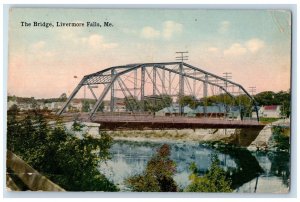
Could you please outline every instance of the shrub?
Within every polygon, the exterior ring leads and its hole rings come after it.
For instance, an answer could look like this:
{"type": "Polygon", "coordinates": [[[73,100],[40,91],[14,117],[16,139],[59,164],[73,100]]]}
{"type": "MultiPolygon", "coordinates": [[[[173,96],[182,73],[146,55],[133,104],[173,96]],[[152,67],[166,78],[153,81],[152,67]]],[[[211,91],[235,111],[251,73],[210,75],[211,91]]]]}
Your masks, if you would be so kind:
{"type": "Polygon", "coordinates": [[[28,116],[24,119],[17,121],[15,112],[8,116],[7,143],[7,148],[17,154],[33,167],[54,182],[69,191],[117,191],[117,187],[102,174],[97,169],[100,162],[109,159],[109,149],[112,143],[112,139],[105,133],[101,133],[101,138],[97,139],[93,139],[89,135],[85,134],[82,139],[75,138],[75,135],[67,131],[59,119],[54,126],[50,127],[47,123],[42,115],[38,113],[28,116]]]}
{"type": "Polygon", "coordinates": [[[199,176],[198,174],[198,170],[195,163],[191,163],[190,170],[193,172],[190,176],[191,184],[187,187],[185,191],[190,192],[232,192],[231,185],[231,181],[226,177],[226,173],[219,165],[220,162],[216,155],[213,155],[211,159],[212,163],[209,170],[208,171],[204,176],[199,176]]]}
{"type": "Polygon", "coordinates": [[[176,192],[178,188],[175,181],[174,182],[173,176],[176,170],[175,163],[169,158],[170,154],[170,149],[169,145],[165,144],[158,149],[157,154],[154,155],[147,164],[145,171],[140,175],[136,175],[129,178],[124,181],[133,191],[144,192],[176,192]]]}

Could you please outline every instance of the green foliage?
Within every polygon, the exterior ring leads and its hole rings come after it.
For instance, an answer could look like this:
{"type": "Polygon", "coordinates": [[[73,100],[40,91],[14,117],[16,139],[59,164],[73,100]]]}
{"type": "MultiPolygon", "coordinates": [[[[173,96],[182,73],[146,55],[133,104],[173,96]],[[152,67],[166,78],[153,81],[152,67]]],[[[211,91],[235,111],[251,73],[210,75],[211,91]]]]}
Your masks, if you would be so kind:
{"type": "Polygon", "coordinates": [[[170,106],[172,102],[172,98],[168,95],[163,94],[161,95],[154,95],[147,97],[144,98],[144,103],[134,97],[130,96],[125,97],[125,106],[128,112],[129,111],[139,111],[143,109],[143,106],[145,111],[154,112],[158,111],[166,107],[168,107],[170,106]]]}
{"type": "Polygon", "coordinates": [[[105,133],[101,133],[101,138],[97,139],[92,138],[88,134],[84,134],[82,139],[76,138],[74,134],[67,132],[61,121],[57,120],[56,126],[48,126],[44,118],[41,114],[36,113],[18,121],[16,119],[16,115],[12,114],[8,115],[7,138],[7,148],[23,158],[28,163],[34,168],[65,189],[69,191],[117,191],[116,186],[109,181],[104,175],[99,172],[97,168],[100,161],[106,161],[109,157],[109,149],[112,143],[112,139],[105,133]]]}
{"type": "Polygon", "coordinates": [[[273,126],[272,130],[273,132],[273,138],[275,142],[275,146],[277,149],[278,150],[289,151],[290,149],[290,142],[289,135],[285,135],[285,132],[286,128],[279,126],[273,126]]]}
{"type": "Polygon", "coordinates": [[[291,112],[291,105],[290,107],[291,99],[291,94],[290,90],[288,91],[281,91],[277,93],[270,91],[261,92],[261,93],[255,95],[254,97],[258,104],[259,105],[280,105],[282,106],[281,111],[281,115],[284,116],[289,117],[291,112]]]}
{"type": "Polygon", "coordinates": [[[62,93],[59,98],[62,102],[63,102],[67,101],[67,97],[66,93],[62,93]]]}
{"type": "Polygon", "coordinates": [[[82,100],[82,112],[89,112],[90,110],[90,105],[88,101],[84,100],[83,102],[82,100]]]}
{"type": "Polygon", "coordinates": [[[9,110],[8,108],[8,115],[15,116],[17,115],[20,110],[16,104],[13,104],[10,108],[9,110]]]}
{"type": "Polygon", "coordinates": [[[79,120],[74,120],[73,124],[72,125],[72,130],[74,131],[78,131],[76,132],[82,131],[82,129],[85,125],[80,123],[80,122],[77,121],[79,120]]]}
{"type": "Polygon", "coordinates": [[[267,124],[270,123],[274,122],[280,119],[278,118],[274,118],[264,117],[260,117],[260,122],[263,123],[267,124]]]}
{"type": "Polygon", "coordinates": [[[146,97],[145,100],[145,111],[155,112],[160,110],[166,107],[169,107],[172,103],[172,99],[169,95],[163,94],[161,95],[153,95],[150,97],[146,97]]]}
{"type": "MultiPolygon", "coordinates": [[[[97,110],[99,112],[103,112],[104,108],[104,102],[102,102],[97,110]]],[[[92,102],[92,104],[95,104],[95,102],[92,102]]],[[[90,103],[91,103],[91,102],[90,101],[90,103]]]]}
{"type": "Polygon", "coordinates": [[[129,111],[137,111],[141,109],[140,103],[136,98],[131,96],[127,96],[126,98],[125,96],[125,106],[128,112],[129,111]]]}
{"type": "Polygon", "coordinates": [[[216,103],[222,103],[228,105],[233,105],[234,103],[234,99],[228,95],[226,94],[221,94],[219,95],[215,95],[204,98],[202,98],[202,101],[204,105],[211,106],[216,103]]]}
{"type": "Polygon", "coordinates": [[[179,97],[179,103],[181,106],[185,106],[189,105],[190,107],[190,108],[194,109],[197,108],[198,105],[200,105],[200,101],[199,103],[194,96],[190,95],[185,95],[187,96],[183,96],[179,97]]]}
{"type": "Polygon", "coordinates": [[[207,173],[203,176],[199,176],[197,168],[195,164],[191,164],[190,169],[193,172],[190,176],[191,184],[187,187],[185,191],[190,192],[232,192],[231,185],[231,181],[227,178],[226,173],[219,165],[219,160],[217,157],[217,155],[213,155],[211,160],[212,162],[210,168],[207,173]]]}
{"type": "Polygon", "coordinates": [[[153,156],[147,164],[145,171],[140,175],[136,175],[129,178],[124,181],[133,191],[144,192],[176,192],[178,188],[177,187],[176,183],[173,178],[174,172],[175,174],[176,168],[175,163],[169,158],[170,154],[170,149],[169,145],[165,144],[158,149],[157,154],[153,156]]]}
{"type": "Polygon", "coordinates": [[[259,93],[254,96],[255,100],[257,101],[258,105],[272,105],[276,103],[275,96],[277,94],[271,91],[265,91],[260,93],[259,93]]]}

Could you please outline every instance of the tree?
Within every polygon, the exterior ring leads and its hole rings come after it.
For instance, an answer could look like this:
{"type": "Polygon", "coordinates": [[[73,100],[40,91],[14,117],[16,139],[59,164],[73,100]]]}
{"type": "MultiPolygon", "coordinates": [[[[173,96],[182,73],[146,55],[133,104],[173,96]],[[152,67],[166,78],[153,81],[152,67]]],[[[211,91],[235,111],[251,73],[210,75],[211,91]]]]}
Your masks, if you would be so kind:
{"type": "Polygon", "coordinates": [[[172,100],[171,96],[170,96],[166,94],[163,94],[159,95],[153,95],[145,98],[145,111],[149,111],[154,112],[158,111],[166,107],[168,107],[172,104],[172,100]]]}
{"type": "Polygon", "coordinates": [[[254,96],[255,100],[257,101],[258,105],[262,106],[263,105],[271,105],[276,104],[275,97],[276,94],[272,91],[265,91],[260,93],[259,93],[254,96]]]}
{"type": "Polygon", "coordinates": [[[140,108],[139,104],[140,104],[138,100],[134,97],[132,96],[128,96],[126,97],[125,98],[125,106],[127,111],[138,111],[140,108]]]}
{"type": "Polygon", "coordinates": [[[67,101],[67,97],[66,93],[62,93],[59,98],[61,102],[63,102],[67,101]]]}
{"type": "Polygon", "coordinates": [[[147,164],[145,171],[142,174],[133,176],[125,180],[125,182],[133,191],[144,192],[176,192],[178,188],[175,181],[174,182],[173,176],[176,170],[175,163],[169,158],[170,154],[170,149],[169,145],[165,144],[158,149],[157,154],[154,155],[147,164]]]}
{"type": "MultiPolygon", "coordinates": [[[[102,102],[97,110],[99,112],[103,112],[104,108],[104,102],[102,102]]],[[[94,102],[93,104],[95,104],[94,102]]]]}
{"type": "Polygon", "coordinates": [[[191,183],[186,189],[185,191],[190,192],[232,192],[231,185],[231,181],[227,178],[226,173],[219,165],[219,160],[217,157],[217,155],[213,155],[211,159],[212,162],[210,167],[207,173],[203,176],[199,176],[198,174],[198,170],[195,164],[196,163],[191,164],[190,169],[192,173],[189,178],[192,182],[191,183]]]}
{"type": "Polygon", "coordinates": [[[89,112],[90,110],[90,103],[88,101],[84,100],[83,102],[82,100],[82,112],[89,112]]]}
{"type": "Polygon", "coordinates": [[[199,103],[194,96],[190,95],[185,95],[187,96],[183,96],[179,97],[179,103],[181,106],[185,106],[189,105],[190,107],[190,108],[194,109],[197,108],[198,105],[200,105],[200,101],[199,103]]]}
{"type": "Polygon", "coordinates": [[[108,134],[104,132],[100,134],[101,138],[96,139],[87,134],[83,134],[82,140],[78,138],[71,132],[67,131],[61,121],[57,119],[55,126],[49,126],[45,120],[44,116],[38,113],[33,113],[18,121],[14,116],[8,116],[7,144],[7,148],[23,158],[27,163],[57,184],[69,191],[118,191],[117,187],[111,182],[98,170],[98,166],[101,161],[106,161],[109,157],[109,149],[112,144],[112,139],[108,134]]]}
{"type": "Polygon", "coordinates": [[[291,99],[291,94],[290,90],[286,91],[280,91],[277,93],[271,92],[273,91],[268,91],[262,92],[254,96],[258,104],[259,105],[263,106],[264,105],[281,105],[281,115],[284,116],[289,117],[291,112],[291,105],[290,107],[291,99]]]}

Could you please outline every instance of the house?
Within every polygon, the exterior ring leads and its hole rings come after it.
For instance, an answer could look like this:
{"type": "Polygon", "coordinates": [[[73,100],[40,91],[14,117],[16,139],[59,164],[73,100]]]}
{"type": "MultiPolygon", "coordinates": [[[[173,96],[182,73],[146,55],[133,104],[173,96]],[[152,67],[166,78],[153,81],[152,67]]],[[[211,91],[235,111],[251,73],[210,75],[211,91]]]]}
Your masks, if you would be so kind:
{"type": "Polygon", "coordinates": [[[259,109],[258,114],[259,112],[259,117],[274,118],[280,118],[281,116],[281,106],[279,105],[269,105],[267,106],[263,106],[259,109]]]}
{"type": "MultiPolygon", "coordinates": [[[[119,98],[115,97],[114,100],[114,112],[125,112],[127,111],[125,101],[123,98],[119,98]]],[[[103,112],[110,112],[111,108],[111,101],[109,100],[104,100],[103,103],[104,105],[103,112]]]]}
{"type": "Polygon", "coordinates": [[[71,106],[73,110],[78,111],[82,111],[83,104],[82,100],[78,100],[80,99],[76,100],[72,100],[71,104],[70,102],[70,106],[71,106]]]}
{"type": "MultiPolygon", "coordinates": [[[[168,107],[166,107],[160,110],[155,113],[156,116],[179,116],[181,115],[180,111],[180,107],[179,104],[173,104],[172,106],[168,107]]],[[[183,108],[183,115],[186,116],[193,116],[193,109],[189,108],[191,107],[185,106],[183,108]]]]}
{"type": "Polygon", "coordinates": [[[224,117],[226,113],[226,109],[224,105],[215,105],[213,106],[198,106],[194,111],[196,117],[206,117],[204,116],[211,117],[224,117]]]}
{"type": "Polygon", "coordinates": [[[46,103],[44,104],[44,108],[46,108],[52,111],[57,111],[63,107],[64,103],[65,102],[49,102],[51,103],[46,103]]]}

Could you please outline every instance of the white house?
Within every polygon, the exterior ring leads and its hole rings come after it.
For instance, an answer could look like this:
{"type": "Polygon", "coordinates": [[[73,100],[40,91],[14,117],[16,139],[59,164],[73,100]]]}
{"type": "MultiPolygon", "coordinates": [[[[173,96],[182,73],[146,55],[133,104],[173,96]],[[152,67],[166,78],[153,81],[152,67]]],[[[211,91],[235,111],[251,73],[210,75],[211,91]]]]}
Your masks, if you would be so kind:
{"type": "Polygon", "coordinates": [[[267,106],[263,106],[259,109],[258,113],[259,111],[259,117],[274,118],[280,118],[281,116],[281,106],[279,105],[269,105],[267,106]]]}
{"type": "Polygon", "coordinates": [[[45,103],[44,107],[48,108],[50,110],[55,111],[61,109],[63,106],[64,102],[52,102],[50,103],[45,103]]]}

